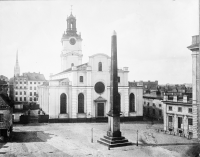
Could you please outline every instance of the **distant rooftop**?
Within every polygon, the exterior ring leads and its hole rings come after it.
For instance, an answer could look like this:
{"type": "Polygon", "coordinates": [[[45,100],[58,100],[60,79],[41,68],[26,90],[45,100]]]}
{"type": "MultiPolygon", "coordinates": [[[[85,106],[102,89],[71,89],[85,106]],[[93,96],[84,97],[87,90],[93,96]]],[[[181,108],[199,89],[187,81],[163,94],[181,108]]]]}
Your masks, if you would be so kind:
{"type": "Polygon", "coordinates": [[[27,77],[28,80],[31,81],[46,81],[46,80],[43,74],[37,73],[33,72],[35,73],[31,73],[27,72],[29,73],[23,73],[24,78],[25,77],[27,77]]]}

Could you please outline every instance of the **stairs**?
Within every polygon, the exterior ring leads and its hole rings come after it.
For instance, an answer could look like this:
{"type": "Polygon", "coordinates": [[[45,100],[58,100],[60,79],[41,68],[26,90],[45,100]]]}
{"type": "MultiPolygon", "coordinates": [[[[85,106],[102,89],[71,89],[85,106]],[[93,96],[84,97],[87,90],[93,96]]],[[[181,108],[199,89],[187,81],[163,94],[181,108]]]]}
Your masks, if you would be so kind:
{"type": "Polygon", "coordinates": [[[125,137],[114,137],[104,136],[103,138],[99,138],[101,139],[96,141],[101,144],[102,144],[111,148],[117,147],[128,146],[132,145],[132,143],[128,141],[125,137]]]}

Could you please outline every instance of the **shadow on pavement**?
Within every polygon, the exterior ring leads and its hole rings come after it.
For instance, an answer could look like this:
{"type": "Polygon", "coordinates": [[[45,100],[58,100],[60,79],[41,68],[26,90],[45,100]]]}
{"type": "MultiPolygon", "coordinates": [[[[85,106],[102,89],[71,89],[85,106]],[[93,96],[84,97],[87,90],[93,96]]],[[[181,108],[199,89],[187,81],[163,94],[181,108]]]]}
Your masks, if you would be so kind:
{"type": "Polygon", "coordinates": [[[18,142],[16,143],[25,142],[45,142],[49,139],[51,139],[50,135],[52,134],[45,133],[42,131],[24,131],[22,132],[13,132],[12,134],[12,138],[11,136],[10,142],[18,142]]]}

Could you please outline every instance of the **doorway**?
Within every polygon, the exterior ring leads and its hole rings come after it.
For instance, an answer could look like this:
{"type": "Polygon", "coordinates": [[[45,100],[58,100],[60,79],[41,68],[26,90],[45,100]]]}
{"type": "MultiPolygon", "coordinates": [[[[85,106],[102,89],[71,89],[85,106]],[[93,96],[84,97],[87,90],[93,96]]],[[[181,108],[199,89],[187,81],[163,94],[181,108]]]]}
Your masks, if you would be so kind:
{"type": "Polygon", "coordinates": [[[181,129],[182,127],[181,128],[182,124],[182,117],[178,117],[178,129],[181,129]]]}
{"type": "Polygon", "coordinates": [[[104,117],[104,103],[97,103],[97,117],[104,117]]]}

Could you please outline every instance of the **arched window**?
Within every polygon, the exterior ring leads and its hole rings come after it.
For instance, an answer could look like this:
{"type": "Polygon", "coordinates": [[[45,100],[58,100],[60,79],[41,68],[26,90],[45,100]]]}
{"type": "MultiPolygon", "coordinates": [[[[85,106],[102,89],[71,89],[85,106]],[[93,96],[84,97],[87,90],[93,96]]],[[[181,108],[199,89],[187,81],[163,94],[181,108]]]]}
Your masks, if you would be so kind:
{"type": "Polygon", "coordinates": [[[63,114],[67,113],[67,97],[65,93],[62,93],[60,96],[60,113],[63,114]]]}
{"type": "Polygon", "coordinates": [[[78,96],[78,113],[84,113],[84,96],[81,92],[78,96]]]}
{"type": "Polygon", "coordinates": [[[129,97],[129,111],[131,112],[135,112],[135,96],[132,92],[129,97]]]}
{"type": "Polygon", "coordinates": [[[75,66],[74,65],[74,63],[71,63],[71,67],[75,66]]]}
{"type": "Polygon", "coordinates": [[[102,71],[102,62],[99,62],[98,65],[98,71],[102,71]]]}

